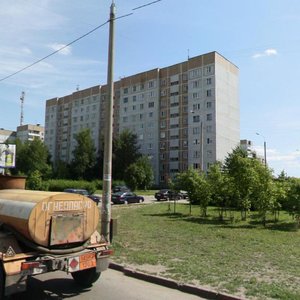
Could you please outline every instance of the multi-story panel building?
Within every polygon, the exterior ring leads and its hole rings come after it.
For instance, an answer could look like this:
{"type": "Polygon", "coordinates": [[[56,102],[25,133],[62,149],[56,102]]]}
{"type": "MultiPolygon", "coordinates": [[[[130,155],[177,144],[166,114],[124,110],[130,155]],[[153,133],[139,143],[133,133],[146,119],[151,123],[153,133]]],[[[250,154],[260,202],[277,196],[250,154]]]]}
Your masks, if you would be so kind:
{"type": "Polygon", "coordinates": [[[0,131],[0,143],[9,143],[11,141],[15,141],[16,137],[16,131],[6,130],[3,128],[1,128],[0,131]]]}
{"type": "Polygon", "coordinates": [[[21,141],[23,142],[28,141],[32,141],[35,139],[39,139],[42,141],[44,141],[44,127],[39,124],[34,125],[30,124],[26,124],[28,125],[22,125],[17,127],[16,137],[21,141]]]}
{"type": "MultiPolygon", "coordinates": [[[[150,158],[154,171],[156,184],[164,184],[177,173],[184,171],[191,167],[205,171],[217,160],[223,160],[231,150],[239,144],[239,107],[238,84],[238,68],[218,53],[214,52],[188,59],[184,62],[160,69],[155,69],[131,76],[123,78],[115,83],[114,120],[114,135],[125,129],[129,129],[137,135],[142,153],[150,158]]],[[[99,141],[105,122],[106,86],[96,86],[62,98],[48,100],[46,104],[45,142],[48,146],[53,158],[70,161],[74,147],[74,134],[83,128],[92,128],[96,148],[100,148],[99,141]],[[61,116],[61,110],[69,112],[61,116]]]]}

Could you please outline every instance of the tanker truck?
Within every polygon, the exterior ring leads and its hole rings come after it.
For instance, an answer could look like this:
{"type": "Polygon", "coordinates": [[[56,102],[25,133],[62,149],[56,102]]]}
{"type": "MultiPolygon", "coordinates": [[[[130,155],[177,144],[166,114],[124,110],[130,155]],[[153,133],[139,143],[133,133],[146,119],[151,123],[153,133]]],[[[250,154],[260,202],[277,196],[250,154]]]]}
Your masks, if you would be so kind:
{"type": "Polygon", "coordinates": [[[19,189],[2,189],[0,193],[0,299],[8,295],[24,291],[26,287],[27,277],[35,275],[60,270],[71,274],[76,283],[84,287],[91,286],[99,277],[102,271],[106,270],[109,265],[109,258],[112,253],[107,241],[98,233],[97,228],[99,221],[99,210],[95,203],[87,197],[77,194],[23,190],[19,189]]]}

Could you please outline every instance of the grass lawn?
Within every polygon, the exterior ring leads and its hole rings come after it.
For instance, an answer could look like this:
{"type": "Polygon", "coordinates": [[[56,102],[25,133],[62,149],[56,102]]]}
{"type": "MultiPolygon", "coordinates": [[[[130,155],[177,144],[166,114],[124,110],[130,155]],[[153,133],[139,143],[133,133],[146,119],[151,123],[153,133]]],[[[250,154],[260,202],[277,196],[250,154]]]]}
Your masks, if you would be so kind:
{"type": "MultiPolygon", "coordinates": [[[[254,214],[246,221],[220,222],[217,217],[219,213],[213,208],[208,209],[208,218],[201,218],[199,207],[192,207],[192,215],[189,215],[189,204],[177,204],[175,215],[172,204],[170,212],[168,203],[156,203],[146,205],[135,205],[113,206],[112,216],[118,219],[118,235],[114,237],[113,246],[115,253],[113,261],[147,272],[174,279],[178,281],[212,288],[216,290],[242,296],[248,299],[300,299],[300,230],[296,230],[293,220],[287,214],[281,213],[279,223],[268,223],[266,229],[261,225],[254,214]]],[[[235,212],[235,220],[240,217],[239,213],[235,212]]]]}

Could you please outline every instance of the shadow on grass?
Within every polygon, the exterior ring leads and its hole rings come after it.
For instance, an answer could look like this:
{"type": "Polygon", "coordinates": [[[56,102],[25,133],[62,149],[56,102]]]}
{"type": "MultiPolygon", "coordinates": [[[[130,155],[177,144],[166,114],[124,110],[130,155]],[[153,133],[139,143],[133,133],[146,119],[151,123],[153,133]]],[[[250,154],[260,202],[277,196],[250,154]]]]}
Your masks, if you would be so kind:
{"type": "Polygon", "coordinates": [[[191,223],[209,225],[214,225],[220,228],[241,229],[264,229],[269,230],[291,232],[295,232],[298,230],[294,222],[279,222],[281,221],[275,222],[267,219],[266,227],[264,227],[260,218],[256,215],[252,215],[248,218],[250,219],[247,223],[240,221],[236,221],[232,222],[231,220],[227,219],[220,220],[220,217],[207,216],[209,217],[193,216],[182,213],[178,213],[170,211],[170,212],[161,213],[145,214],[143,216],[160,217],[166,217],[172,220],[179,220],[185,221],[191,223]]]}

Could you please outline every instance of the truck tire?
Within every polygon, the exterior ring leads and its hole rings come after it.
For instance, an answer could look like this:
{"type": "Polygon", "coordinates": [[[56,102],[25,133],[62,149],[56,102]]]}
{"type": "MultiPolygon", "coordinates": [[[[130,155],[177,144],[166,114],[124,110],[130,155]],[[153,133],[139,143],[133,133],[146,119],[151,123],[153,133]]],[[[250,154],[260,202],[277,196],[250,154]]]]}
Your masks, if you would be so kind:
{"type": "Polygon", "coordinates": [[[72,276],[75,282],[79,285],[83,287],[88,287],[92,286],[93,283],[97,281],[101,274],[101,272],[97,272],[96,269],[97,268],[92,268],[88,269],[71,273],[72,276]]]}

